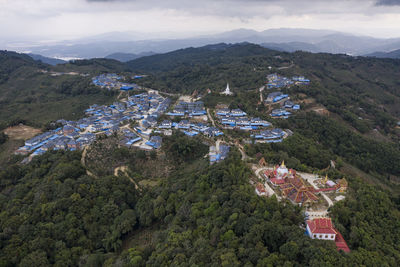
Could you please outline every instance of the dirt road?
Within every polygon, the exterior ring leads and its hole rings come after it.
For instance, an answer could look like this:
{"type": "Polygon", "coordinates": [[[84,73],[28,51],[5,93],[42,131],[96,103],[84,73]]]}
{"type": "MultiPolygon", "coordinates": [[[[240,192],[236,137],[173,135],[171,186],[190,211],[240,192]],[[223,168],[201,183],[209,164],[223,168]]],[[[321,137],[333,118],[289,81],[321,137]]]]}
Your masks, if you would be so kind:
{"type": "Polygon", "coordinates": [[[211,115],[209,108],[207,108],[207,114],[208,118],[212,123],[212,124],[215,128],[216,125],[214,120],[212,116],[211,115]]]}

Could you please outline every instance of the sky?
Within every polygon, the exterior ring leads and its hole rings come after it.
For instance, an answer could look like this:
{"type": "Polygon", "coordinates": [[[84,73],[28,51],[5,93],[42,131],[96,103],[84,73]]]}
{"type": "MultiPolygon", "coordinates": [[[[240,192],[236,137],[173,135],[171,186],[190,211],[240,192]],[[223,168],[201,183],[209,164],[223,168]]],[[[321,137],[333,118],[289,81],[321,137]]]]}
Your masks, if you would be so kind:
{"type": "Polygon", "coordinates": [[[273,28],[299,28],[336,30],[355,34],[386,38],[395,37],[400,37],[400,0],[243,0],[203,0],[199,1],[183,0],[0,0],[0,35],[3,42],[34,41],[44,42],[76,39],[116,31],[122,32],[129,31],[138,32],[137,39],[157,38],[178,38],[227,31],[240,28],[254,29],[260,31],[273,28]]]}

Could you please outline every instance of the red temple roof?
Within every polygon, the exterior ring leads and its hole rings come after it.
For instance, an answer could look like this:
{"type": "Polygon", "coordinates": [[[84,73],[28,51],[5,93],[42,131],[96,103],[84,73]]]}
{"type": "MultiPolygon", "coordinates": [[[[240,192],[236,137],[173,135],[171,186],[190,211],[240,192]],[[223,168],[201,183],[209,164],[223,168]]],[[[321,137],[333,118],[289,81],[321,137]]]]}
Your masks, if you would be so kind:
{"type": "Polygon", "coordinates": [[[271,182],[276,185],[282,184],[286,183],[284,179],[281,179],[274,178],[270,179],[271,182]]]}
{"type": "Polygon", "coordinates": [[[309,220],[307,221],[307,225],[308,225],[312,234],[337,234],[336,230],[333,227],[332,222],[330,218],[315,218],[317,219],[309,220]]]}
{"type": "Polygon", "coordinates": [[[341,250],[347,253],[351,252],[350,251],[350,250],[346,242],[340,232],[336,231],[337,232],[335,242],[336,245],[338,250],[341,250]]]}

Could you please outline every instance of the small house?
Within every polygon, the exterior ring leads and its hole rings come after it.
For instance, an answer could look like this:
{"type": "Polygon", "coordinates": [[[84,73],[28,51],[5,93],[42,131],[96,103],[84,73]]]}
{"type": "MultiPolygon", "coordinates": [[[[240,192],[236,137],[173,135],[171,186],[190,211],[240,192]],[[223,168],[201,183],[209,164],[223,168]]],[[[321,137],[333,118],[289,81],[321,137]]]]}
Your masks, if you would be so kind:
{"type": "Polygon", "coordinates": [[[152,136],[148,142],[146,142],[146,145],[153,147],[155,149],[159,149],[161,147],[162,143],[162,137],[160,136],[152,136]]]}

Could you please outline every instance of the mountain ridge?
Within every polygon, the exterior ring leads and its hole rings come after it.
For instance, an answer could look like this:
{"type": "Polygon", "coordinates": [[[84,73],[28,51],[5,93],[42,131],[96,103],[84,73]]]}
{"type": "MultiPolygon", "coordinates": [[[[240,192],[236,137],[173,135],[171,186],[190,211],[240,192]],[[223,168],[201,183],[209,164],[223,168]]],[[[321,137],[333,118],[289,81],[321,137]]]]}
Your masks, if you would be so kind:
{"type": "MultiPolygon", "coordinates": [[[[298,42],[308,44],[299,48],[309,52],[344,53],[354,55],[361,55],[375,52],[376,51],[388,52],[396,49],[400,49],[400,38],[396,38],[384,39],[326,30],[296,29],[282,29],[271,29],[263,31],[258,31],[246,29],[240,29],[209,35],[202,35],[186,38],[154,38],[134,37],[140,35],[133,35],[130,37],[126,34],[119,32],[101,35],[94,38],[88,38],[84,40],[67,41],[67,45],[60,44],[43,46],[39,45],[30,47],[28,46],[20,49],[28,50],[40,55],[51,57],[65,57],[88,58],[104,57],[117,52],[139,54],[150,50],[156,53],[164,53],[188,47],[200,47],[212,43],[221,43],[219,42],[232,43],[249,42],[257,44],[268,43],[278,43],[287,48],[289,52],[294,49],[289,43],[298,42]]],[[[279,50],[286,50],[284,47],[279,50]]]]}

